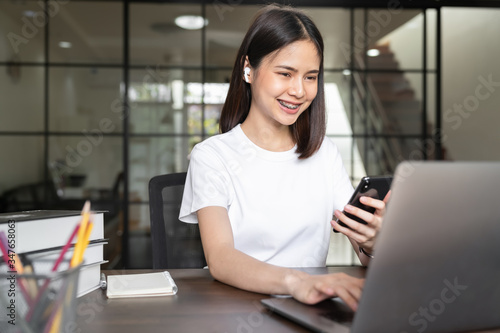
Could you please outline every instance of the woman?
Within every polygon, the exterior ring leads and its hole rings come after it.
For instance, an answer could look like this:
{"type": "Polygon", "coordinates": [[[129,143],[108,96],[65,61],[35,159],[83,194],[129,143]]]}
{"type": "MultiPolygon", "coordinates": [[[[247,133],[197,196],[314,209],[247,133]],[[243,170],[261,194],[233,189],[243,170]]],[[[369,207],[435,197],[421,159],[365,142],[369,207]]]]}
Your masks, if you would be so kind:
{"type": "Polygon", "coordinates": [[[353,190],[337,149],[331,140],[325,137],[325,108],[323,84],[323,41],[318,29],[306,15],[292,8],[270,5],[258,12],[240,47],[232,74],[228,95],[221,114],[220,123],[221,134],[208,139],[193,147],[180,216],[181,221],[199,224],[204,251],[210,272],[215,279],[242,289],[269,294],[289,294],[301,302],[312,304],[334,296],[340,296],[352,309],[356,309],[364,281],[344,274],[310,275],[292,268],[325,266],[331,227],[335,228],[349,238],[362,263],[368,264],[385,205],[383,201],[364,198],[363,204],[377,208],[375,215],[346,205],[345,210],[367,221],[367,226],[351,220],[341,213],[353,190]],[[331,221],[333,214],[352,229],[342,227],[331,221]]]}

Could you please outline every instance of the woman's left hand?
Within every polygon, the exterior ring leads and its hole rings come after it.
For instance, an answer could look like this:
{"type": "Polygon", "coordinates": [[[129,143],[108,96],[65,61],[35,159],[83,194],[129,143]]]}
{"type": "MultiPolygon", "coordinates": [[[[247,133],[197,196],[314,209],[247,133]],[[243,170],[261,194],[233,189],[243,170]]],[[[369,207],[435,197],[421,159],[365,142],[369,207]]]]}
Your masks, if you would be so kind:
{"type": "Polygon", "coordinates": [[[368,253],[373,253],[373,249],[376,237],[382,225],[386,204],[388,201],[391,193],[390,190],[383,201],[365,196],[360,198],[360,202],[365,205],[376,209],[373,214],[359,208],[349,205],[345,206],[344,211],[358,217],[366,222],[366,225],[349,218],[342,212],[338,210],[335,211],[335,217],[351,228],[344,227],[333,221],[331,223],[334,229],[342,233],[354,241],[368,253]]]}

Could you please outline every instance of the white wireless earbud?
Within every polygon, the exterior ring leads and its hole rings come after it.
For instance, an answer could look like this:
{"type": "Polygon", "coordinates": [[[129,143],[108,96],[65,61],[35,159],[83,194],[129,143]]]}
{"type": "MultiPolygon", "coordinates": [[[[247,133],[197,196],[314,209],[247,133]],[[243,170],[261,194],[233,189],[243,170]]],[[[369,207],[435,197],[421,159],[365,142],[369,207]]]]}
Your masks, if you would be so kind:
{"type": "Polygon", "coordinates": [[[248,84],[249,82],[249,75],[251,70],[250,67],[245,67],[244,70],[244,79],[248,84]]]}

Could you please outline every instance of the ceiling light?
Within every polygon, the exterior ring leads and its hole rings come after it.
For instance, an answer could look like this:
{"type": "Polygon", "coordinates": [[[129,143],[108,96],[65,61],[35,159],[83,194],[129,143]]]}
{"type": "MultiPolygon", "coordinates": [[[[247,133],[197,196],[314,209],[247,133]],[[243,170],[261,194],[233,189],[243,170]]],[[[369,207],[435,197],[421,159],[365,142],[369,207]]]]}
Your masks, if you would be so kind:
{"type": "Polygon", "coordinates": [[[342,74],[346,76],[351,75],[351,71],[348,69],[344,69],[342,73],[342,74]]]}
{"type": "Polygon", "coordinates": [[[375,57],[379,55],[380,53],[381,52],[377,49],[371,49],[367,51],[367,55],[371,57],[375,57]]]}
{"type": "Polygon", "coordinates": [[[184,16],[180,16],[175,19],[175,24],[180,27],[184,29],[191,30],[195,30],[200,29],[204,26],[208,25],[208,20],[200,16],[190,15],[182,15],[184,16]]]}
{"type": "Polygon", "coordinates": [[[23,13],[24,16],[26,17],[30,17],[30,18],[35,16],[37,13],[35,11],[29,10],[25,10],[23,13]]]}
{"type": "Polygon", "coordinates": [[[60,43],[58,44],[60,48],[70,48],[72,47],[72,43],[65,41],[60,41],[62,42],[58,42],[60,43]]]}

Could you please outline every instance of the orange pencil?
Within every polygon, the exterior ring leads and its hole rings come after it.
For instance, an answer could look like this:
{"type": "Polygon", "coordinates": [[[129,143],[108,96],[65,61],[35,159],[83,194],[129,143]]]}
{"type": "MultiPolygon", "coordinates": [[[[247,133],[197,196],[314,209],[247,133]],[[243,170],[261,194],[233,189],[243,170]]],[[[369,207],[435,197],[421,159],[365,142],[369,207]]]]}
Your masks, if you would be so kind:
{"type": "MultiPolygon", "coordinates": [[[[12,261],[16,272],[19,274],[25,273],[24,268],[20,259],[15,253],[11,252],[9,254],[9,250],[8,244],[7,237],[2,230],[0,233],[0,249],[3,254],[3,257],[6,264],[8,271],[11,267],[12,261]],[[10,260],[9,258],[14,258],[10,260]]],[[[31,304],[32,300],[31,296],[32,292],[28,292],[28,289],[25,284],[27,281],[23,279],[19,280],[19,284],[22,293],[23,293],[28,304],[31,304]]]]}

